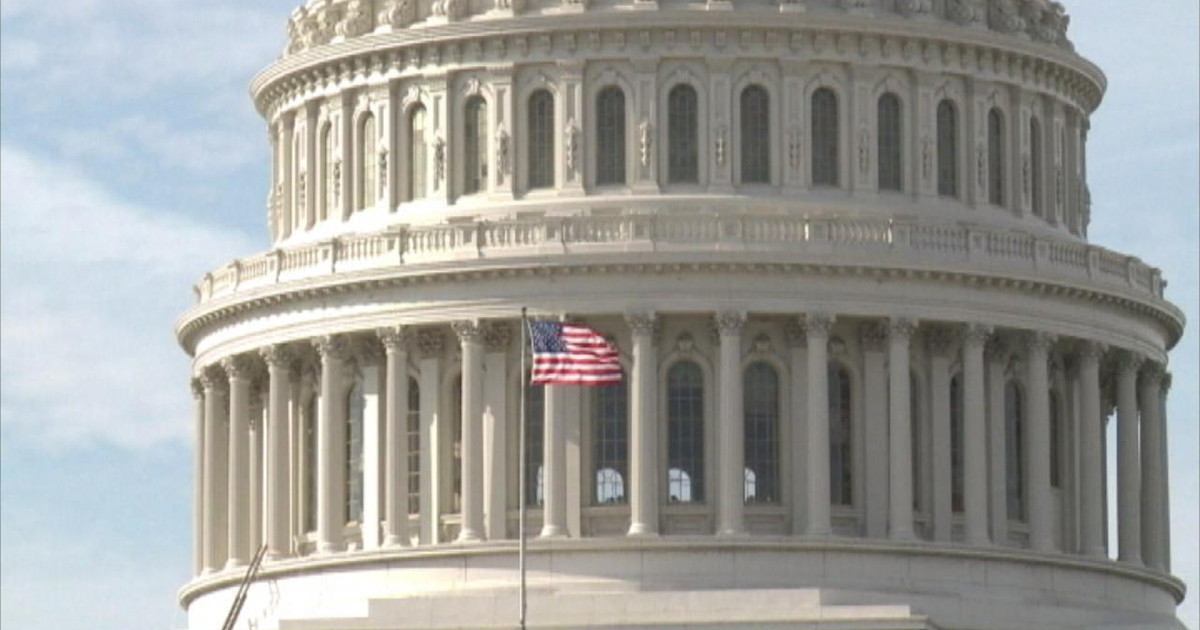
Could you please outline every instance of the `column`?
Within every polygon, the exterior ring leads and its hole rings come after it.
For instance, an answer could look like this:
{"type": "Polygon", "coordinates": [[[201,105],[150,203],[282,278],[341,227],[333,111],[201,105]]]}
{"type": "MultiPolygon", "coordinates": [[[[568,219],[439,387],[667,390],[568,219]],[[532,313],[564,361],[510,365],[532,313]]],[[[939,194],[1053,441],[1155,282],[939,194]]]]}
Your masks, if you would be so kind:
{"type": "Polygon", "coordinates": [[[859,334],[863,355],[864,429],[864,444],[865,452],[864,465],[866,477],[865,490],[865,515],[867,538],[885,539],[888,533],[889,475],[889,444],[887,358],[885,353],[888,337],[887,327],[878,322],[871,322],[860,326],[859,334]]]}
{"type": "Polygon", "coordinates": [[[654,347],[655,315],[651,313],[628,314],[626,320],[631,332],[632,344],[632,364],[630,390],[632,398],[630,422],[630,509],[631,517],[629,536],[657,535],[658,531],[657,485],[658,481],[656,419],[657,368],[654,347]]]}
{"type": "Polygon", "coordinates": [[[426,545],[439,543],[441,502],[439,476],[442,451],[440,401],[441,373],[441,360],[444,350],[444,338],[439,330],[423,330],[418,334],[417,343],[421,356],[419,372],[420,428],[420,472],[419,477],[420,543],[426,545]]]}
{"type": "Polygon", "coordinates": [[[889,534],[892,540],[915,540],[913,521],[913,474],[912,443],[910,341],[916,326],[914,321],[903,318],[893,318],[889,324],[889,405],[890,451],[889,455],[890,471],[889,534]]]}
{"type": "Polygon", "coordinates": [[[346,433],[344,404],[340,404],[345,363],[346,344],[343,338],[335,336],[325,336],[313,340],[313,344],[319,355],[321,364],[320,385],[320,409],[317,430],[317,553],[330,553],[344,549],[346,461],[346,433]]]}
{"type": "Polygon", "coordinates": [[[457,542],[471,542],[481,540],[483,535],[482,442],[483,357],[482,326],[476,321],[455,321],[452,328],[460,340],[462,359],[462,388],[461,469],[462,522],[457,542]]]}
{"type": "Polygon", "coordinates": [[[543,473],[544,517],[541,538],[563,537],[567,535],[566,484],[566,450],[565,403],[566,393],[561,386],[544,386],[543,473]]]}
{"type": "Polygon", "coordinates": [[[260,353],[267,366],[268,374],[266,480],[265,509],[266,543],[268,547],[268,558],[277,559],[287,555],[290,550],[289,536],[290,493],[288,469],[288,407],[290,392],[291,355],[284,346],[274,345],[260,349],[260,353]]]}
{"type": "Polygon", "coordinates": [[[1160,411],[1160,425],[1162,429],[1160,438],[1161,468],[1164,472],[1161,482],[1162,504],[1161,517],[1162,521],[1163,567],[1164,572],[1171,573],[1171,542],[1170,475],[1165,473],[1170,470],[1169,461],[1169,440],[1168,433],[1169,427],[1167,411],[1167,401],[1172,382],[1172,375],[1169,371],[1162,376],[1160,392],[1160,398],[1157,402],[1156,408],[1160,411]]]}
{"type": "Polygon", "coordinates": [[[996,545],[1008,545],[1007,479],[1005,398],[1006,372],[1009,356],[1009,350],[1003,341],[994,336],[985,347],[987,370],[987,420],[989,475],[990,514],[991,518],[992,540],[996,545]]]}
{"type": "Polygon", "coordinates": [[[226,357],[221,364],[228,377],[229,386],[228,511],[229,525],[226,570],[245,565],[249,557],[249,540],[248,536],[249,522],[249,483],[249,427],[250,365],[244,357],[226,357]]]}
{"type": "Polygon", "coordinates": [[[745,533],[744,520],[745,487],[744,454],[743,381],[741,371],[741,334],[746,322],[746,314],[738,312],[722,312],[715,317],[720,340],[719,362],[718,479],[719,491],[717,529],[718,535],[739,535],[745,533]]]}
{"type": "Polygon", "coordinates": [[[966,517],[966,540],[969,545],[977,546],[990,544],[988,525],[987,444],[984,362],[984,347],[991,334],[990,327],[972,323],[966,329],[963,336],[964,392],[963,444],[964,478],[964,509],[966,517]]]}
{"type": "Polygon", "coordinates": [[[1118,525],[1119,561],[1141,566],[1141,474],[1137,388],[1137,379],[1143,357],[1127,350],[1119,358],[1117,380],[1117,423],[1118,525]]]}
{"type": "Polygon", "coordinates": [[[932,503],[933,539],[938,542],[949,542],[953,540],[952,469],[952,437],[950,411],[952,403],[950,398],[951,362],[950,352],[954,341],[951,331],[942,326],[928,330],[926,342],[930,358],[930,403],[931,415],[932,503]]]}
{"type": "Polygon", "coordinates": [[[200,575],[204,568],[204,510],[205,448],[206,444],[205,433],[205,409],[204,388],[199,378],[192,378],[191,385],[194,400],[193,413],[193,433],[194,437],[193,458],[193,575],[200,575]]]}
{"type": "MultiPolygon", "coordinates": [[[[361,515],[359,519],[360,538],[361,542],[359,548],[365,550],[378,549],[382,544],[384,509],[383,501],[384,466],[384,428],[387,401],[386,390],[387,386],[384,359],[373,344],[364,343],[358,347],[363,357],[358,369],[361,375],[363,402],[363,413],[361,442],[361,515]]],[[[347,382],[355,377],[348,369],[347,382]]]]}
{"type": "Polygon", "coordinates": [[[1104,349],[1094,342],[1083,341],[1080,348],[1079,370],[1081,407],[1080,414],[1081,458],[1080,468],[1081,484],[1081,549],[1085,555],[1103,559],[1107,554],[1104,535],[1104,493],[1102,436],[1103,426],[1100,407],[1099,363],[1104,349]]]}
{"type": "Polygon", "coordinates": [[[805,465],[807,445],[807,411],[806,406],[808,375],[808,358],[807,333],[798,321],[788,321],[785,327],[785,333],[789,347],[790,359],[790,383],[792,435],[789,457],[791,464],[791,501],[792,505],[791,522],[791,531],[793,535],[802,535],[805,531],[807,500],[807,470],[805,465]]]}
{"type": "Polygon", "coordinates": [[[226,560],[228,523],[227,487],[228,481],[228,408],[227,403],[228,381],[218,367],[211,366],[199,375],[204,392],[205,418],[204,471],[204,550],[203,573],[210,573],[221,568],[226,560]]]}
{"type": "Polygon", "coordinates": [[[377,334],[385,350],[386,407],[384,420],[385,452],[384,510],[385,532],[383,546],[388,547],[406,546],[410,544],[408,528],[408,432],[407,419],[409,392],[408,364],[408,345],[412,336],[408,328],[396,327],[377,330],[377,334]]]}
{"type": "Polygon", "coordinates": [[[264,417],[265,409],[262,395],[257,384],[252,386],[249,409],[248,426],[250,438],[248,476],[248,503],[249,509],[247,550],[249,558],[253,558],[263,543],[264,432],[264,417]]]}
{"type": "Polygon", "coordinates": [[[829,334],[834,321],[831,316],[816,312],[806,318],[808,342],[808,458],[808,536],[827,536],[831,535],[829,424],[828,384],[828,348],[829,334]]]}
{"type": "Polygon", "coordinates": [[[1053,336],[1040,333],[1031,333],[1026,337],[1027,351],[1027,375],[1028,427],[1024,441],[1028,458],[1030,546],[1037,551],[1050,551],[1055,549],[1053,509],[1053,495],[1051,485],[1051,442],[1049,380],[1049,351],[1054,342],[1053,336]]]}
{"type": "Polygon", "coordinates": [[[1149,568],[1161,571],[1166,570],[1165,559],[1164,503],[1163,484],[1167,471],[1165,466],[1162,416],[1161,409],[1161,389],[1163,369],[1159,363],[1149,363],[1143,371],[1139,391],[1139,403],[1141,411],[1141,454],[1142,476],[1141,504],[1142,524],[1142,558],[1149,568]]]}
{"type": "Polygon", "coordinates": [[[483,333],[486,353],[484,361],[483,414],[483,454],[484,470],[483,477],[484,523],[485,535],[488,540],[501,540],[507,538],[508,459],[507,454],[508,366],[509,354],[512,347],[512,328],[508,323],[497,322],[488,326],[483,333]]]}

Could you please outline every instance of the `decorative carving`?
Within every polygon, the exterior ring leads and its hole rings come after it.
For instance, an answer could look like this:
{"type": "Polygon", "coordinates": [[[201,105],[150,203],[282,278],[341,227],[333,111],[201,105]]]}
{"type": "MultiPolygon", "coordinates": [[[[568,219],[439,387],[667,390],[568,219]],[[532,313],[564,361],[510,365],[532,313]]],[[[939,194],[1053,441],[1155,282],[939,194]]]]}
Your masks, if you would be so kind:
{"type": "Polygon", "coordinates": [[[869,352],[880,352],[884,351],[888,337],[888,332],[887,328],[878,322],[863,323],[859,326],[858,331],[863,350],[869,352]]]}
{"type": "Polygon", "coordinates": [[[493,353],[506,352],[511,348],[513,335],[511,326],[506,322],[493,322],[483,327],[483,339],[487,353],[493,353]]]}
{"type": "Polygon", "coordinates": [[[412,328],[403,326],[393,326],[395,327],[380,328],[376,330],[376,335],[383,346],[386,352],[391,353],[399,349],[405,349],[411,342],[414,336],[412,328]]]}
{"type": "Polygon", "coordinates": [[[894,340],[898,337],[902,337],[905,343],[908,343],[917,328],[917,321],[904,317],[896,317],[889,320],[888,327],[889,337],[894,340]]]}
{"type": "Polygon", "coordinates": [[[433,0],[431,7],[432,16],[445,18],[452,21],[461,18],[466,4],[466,0],[433,0]]]}
{"type": "Polygon", "coordinates": [[[993,333],[992,327],[987,325],[976,323],[972,323],[965,326],[962,332],[962,339],[965,346],[972,347],[984,347],[991,338],[993,333]]]}
{"type": "Polygon", "coordinates": [[[204,392],[204,388],[203,381],[198,377],[192,377],[190,381],[191,390],[194,398],[202,399],[204,392]]]}
{"type": "Polygon", "coordinates": [[[644,313],[630,313],[625,316],[626,322],[633,336],[652,336],[656,333],[657,319],[655,314],[651,312],[644,313]]]}
{"type": "Polygon", "coordinates": [[[331,162],[331,167],[333,183],[333,197],[335,205],[340,198],[341,190],[341,159],[336,158],[331,162]]]}
{"type": "Polygon", "coordinates": [[[1103,344],[1088,340],[1081,340],[1077,346],[1078,353],[1081,359],[1092,359],[1098,361],[1102,359],[1107,351],[1107,347],[1103,344]]]}
{"type": "Polygon", "coordinates": [[[1031,350],[1036,349],[1048,353],[1054,346],[1057,342],[1057,338],[1055,335],[1038,331],[1029,331],[1022,337],[1022,341],[1027,349],[1031,350]]]}
{"type": "Polygon", "coordinates": [[[344,17],[335,25],[335,31],[337,35],[348,38],[355,37],[371,31],[373,27],[371,12],[369,6],[369,0],[349,0],[344,17]]]}
{"type": "Polygon", "coordinates": [[[417,346],[423,358],[438,358],[444,353],[444,336],[440,330],[422,330],[418,333],[417,340],[417,346]]]}
{"type": "Polygon", "coordinates": [[[574,118],[570,118],[567,122],[564,132],[564,149],[566,164],[566,168],[568,179],[574,180],[577,174],[579,145],[580,141],[580,129],[578,124],[574,118]]]}
{"type": "Polygon", "coordinates": [[[955,342],[955,334],[952,328],[942,325],[928,327],[925,334],[925,340],[926,346],[931,355],[944,357],[949,355],[955,342]]]}
{"type": "Polygon", "coordinates": [[[259,354],[268,367],[274,369],[281,369],[288,368],[293,361],[294,357],[290,349],[282,345],[276,344],[268,346],[259,349],[259,354]]]}
{"type": "Polygon", "coordinates": [[[864,175],[869,173],[871,160],[870,149],[870,132],[864,127],[859,132],[858,155],[860,172],[864,175]]]}
{"type": "Polygon", "coordinates": [[[1137,371],[1141,368],[1142,364],[1146,361],[1146,357],[1135,351],[1124,350],[1117,353],[1115,359],[1115,363],[1119,373],[1128,373],[1132,372],[1136,375],[1137,371]]]}
{"type": "Polygon", "coordinates": [[[1022,158],[1022,186],[1023,196],[1027,204],[1031,202],[1031,156],[1025,154],[1022,158]]]}
{"type": "Polygon", "coordinates": [[[682,354],[689,354],[694,351],[694,339],[691,334],[687,332],[683,332],[677,337],[676,344],[676,350],[682,354]]]}
{"type": "Polygon", "coordinates": [[[793,172],[797,174],[801,173],[802,161],[802,129],[800,125],[795,124],[790,127],[788,136],[789,138],[789,164],[793,172]]]}
{"type": "Polygon", "coordinates": [[[218,364],[212,364],[203,369],[198,375],[198,378],[202,387],[206,393],[225,393],[228,389],[228,377],[218,364]]]}
{"type": "Polygon", "coordinates": [[[722,337],[727,336],[737,336],[741,334],[745,326],[747,320],[746,313],[735,311],[724,311],[714,315],[714,323],[718,332],[722,337]]]}
{"type": "Polygon", "coordinates": [[[832,329],[835,320],[833,316],[822,312],[807,313],[805,325],[807,333],[810,337],[814,335],[821,336],[827,336],[832,329]]]}
{"type": "Polygon", "coordinates": [[[988,362],[1007,364],[1009,360],[1011,352],[1009,347],[1006,341],[998,335],[994,334],[987,340],[984,349],[985,357],[988,362]]]}
{"type": "Polygon", "coordinates": [[[651,157],[651,149],[652,141],[651,124],[647,119],[643,119],[639,125],[639,156],[643,174],[648,176],[651,157]]]}
{"type": "Polygon", "coordinates": [[[803,348],[807,346],[807,332],[801,321],[790,319],[784,323],[784,332],[785,340],[789,347],[794,348],[803,348]]]}
{"type": "Polygon", "coordinates": [[[446,168],[446,143],[444,138],[439,136],[435,139],[434,148],[435,182],[435,188],[445,180],[446,168]]]}
{"type": "Polygon", "coordinates": [[[922,140],[922,177],[923,181],[928,182],[932,181],[934,160],[934,147],[932,138],[928,135],[925,135],[922,140]]]}
{"type": "Polygon", "coordinates": [[[1061,165],[1056,167],[1055,180],[1055,188],[1056,206],[1061,209],[1064,204],[1065,198],[1064,168],[1061,165]]]}
{"type": "Polygon", "coordinates": [[[1147,360],[1142,368],[1141,375],[1144,384],[1157,388],[1161,388],[1166,375],[1165,366],[1158,362],[1147,360]]]}
{"type": "Polygon", "coordinates": [[[896,6],[897,10],[902,16],[911,17],[921,15],[929,15],[932,11],[932,0],[896,0],[896,6]]]}
{"type": "Polygon", "coordinates": [[[306,173],[302,171],[298,174],[297,181],[297,207],[302,210],[306,207],[306,173]]]}
{"type": "Polygon", "coordinates": [[[477,344],[482,342],[483,338],[483,327],[479,322],[467,320],[457,320],[451,323],[451,328],[462,344],[477,344]]]}
{"type": "Polygon", "coordinates": [[[386,147],[381,147],[378,154],[378,163],[379,197],[386,197],[386,193],[388,186],[388,151],[386,147]]]}
{"type": "Polygon", "coordinates": [[[329,358],[345,359],[348,355],[349,345],[344,337],[339,335],[326,335],[312,339],[312,345],[322,360],[329,358]]]}
{"type": "Polygon", "coordinates": [[[867,11],[871,4],[870,0],[839,0],[840,7],[849,12],[867,11]]]}
{"type": "Polygon", "coordinates": [[[245,380],[250,379],[253,375],[253,365],[248,356],[236,355],[226,357],[220,360],[220,364],[227,376],[231,381],[236,380],[245,380]]]}
{"type": "Polygon", "coordinates": [[[499,128],[496,133],[496,155],[495,159],[497,167],[497,184],[503,184],[510,168],[510,148],[509,143],[510,139],[508,133],[504,128],[499,128]]]}
{"type": "Polygon", "coordinates": [[[773,353],[773,347],[771,339],[769,335],[762,333],[755,337],[752,343],[752,352],[762,355],[773,353]]]}
{"type": "Polygon", "coordinates": [[[1016,0],[991,0],[988,18],[989,26],[993,29],[1005,33],[1012,33],[1024,30],[1024,20],[1020,15],[1016,0]]]}
{"type": "Polygon", "coordinates": [[[985,190],[987,182],[987,153],[985,148],[981,142],[977,149],[977,178],[979,187],[985,190]]]}
{"type": "Polygon", "coordinates": [[[983,15],[982,0],[947,0],[946,7],[946,14],[949,19],[961,25],[968,25],[982,20],[983,15]]]}
{"type": "Polygon", "coordinates": [[[716,127],[715,140],[715,153],[716,163],[719,168],[724,168],[726,160],[726,139],[727,129],[723,120],[718,120],[716,127]]]}
{"type": "Polygon", "coordinates": [[[391,0],[389,5],[380,12],[378,18],[379,22],[390,25],[393,29],[397,29],[406,27],[413,23],[415,16],[415,12],[417,0],[391,0]]]}

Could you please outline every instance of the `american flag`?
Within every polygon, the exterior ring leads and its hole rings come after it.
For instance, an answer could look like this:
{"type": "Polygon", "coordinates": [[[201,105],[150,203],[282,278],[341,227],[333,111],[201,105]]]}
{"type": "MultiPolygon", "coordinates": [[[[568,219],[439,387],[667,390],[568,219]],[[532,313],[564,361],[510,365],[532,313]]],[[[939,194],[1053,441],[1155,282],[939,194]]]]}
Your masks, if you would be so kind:
{"type": "Polygon", "coordinates": [[[605,385],[619,382],[623,379],[617,348],[594,330],[583,326],[547,321],[530,321],[529,325],[533,354],[532,385],[605,385]]]}

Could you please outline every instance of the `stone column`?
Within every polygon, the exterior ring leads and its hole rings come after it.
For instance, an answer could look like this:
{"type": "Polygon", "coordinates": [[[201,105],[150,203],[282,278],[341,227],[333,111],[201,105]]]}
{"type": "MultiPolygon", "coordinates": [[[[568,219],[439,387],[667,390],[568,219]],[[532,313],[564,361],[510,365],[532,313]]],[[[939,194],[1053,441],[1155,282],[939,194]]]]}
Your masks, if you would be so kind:
{"type": "Polygon", "coordinates": [[[828,536],[832,534],[830,496],[830,462],[828,380],[828,350],[829,334],[835,320],[827,314],[814,313],[807,316],[808,356],[808,526],[807,534],[811,536],[828,536]]]}
{"type": "Polygon", "coordinates": [[[930,385],[932,482],[932,507],[933,539],[938,542],[948,542],[952,541],[953,507],[952,503],[953,475],[951,454],[953,450],[950,412],[952,403],[950,390],[951,372],[951,358],[950,353],[953,343],[953,336],[950,330],[943,327],[937,327],[929,330],[926,336],[926,343],[930,358],[930,385]]]}
{"type": "Polygon", "coordinates": [[[1142,529],[1141,533],[1142,557],[1147,567],[1161,571],[1165,570],[1164,501],[1163,484],[1167,472],[1163,450],[1163,427],[1161,409],[1161,389],[1163,369],[1159,363],[1149,363],[1143,370],[1140,384],[1139,401],[1141,412],[1141,448],[1142,482],[1141,499],[1142,529]]]}
{"type": "Polygon", "coordinates": [[[204,482],[206,473],[205,468],[205,409],[204,388],[199,378],[193,378],[190,383],[194,401],[193,410],[193,433],[194,437],[193,460],[193,576],[201,574],[204,569],[204,482]]]}
{"type": "Polygon", "coordinates": [[[228,381],[218,367],[211,366],[199,375],[204,390],[205,420],[204,471],[204,550],[203,573],[210,573],[220,569],[224,564],[227,556],[228,516],[228,442],[229,438],[228,421],[228,381]]]}
{"type": "Polygon", "coordinates": [[[963,442],[964,508],[966,519],[966,540],[969,545],[980,546],[990,544],[988,525],[987,448],[987,433],[985,391],[984,347],[991,334],[990,327],[978,324],[971,324],[966,329],[963,336],[964,392],[963,442]]]}
{"type": "Polygon", "coordinates": [[[462,386],[461,469],[462,522],[457,542],[469,542],[481,540],[483,535],[482,448],[483,351],[482,326],[476,321],[455,321],[452,328],[460,340],[462,359],[462,386]]]}
{"type": "Polygon", "coordinates": [[[985,348],[987,368],[987,422],[989,474],[988,492],[990,497],[990,509],[992,540],[997,545],[1008,545],[1007,475],[1005,402],[1006,372],[1010,352],[1004,342],[994,335],[985,348]]]}
{"type": "Polygon", "coordinates": [[[805,532],[807,513],[807,492],[808,488],[806,463],[807,441],[807,411],[806,407],[808,376],[808,357],[807,334],[798,321],[789,321],[784,328],[789,348],[791,379],[790,383],[792,436],[789,454],[791,465],[791,534],[801,535],[805,532]]]}
{"type": "Polygon", "coordinates": [[[885,539],[888,534],[889,478],[889,441],[887,359],[885,352],[888,338],[888,329],[881,322],[872,322],[861,325],[859,332],[863,355],[864,429],[864,466],[866,477],[864,502],[867,538],[885,539]]]}
{"type": "Polygon", "coordinates": [[[896,540],[915,540],[913,521],[913,474],[912,443],[910,341],[916,325],[911,319],[895,318],[889,322],[889,383],[890,473],[889,538],[896,540]]]}
{"type": "Polygon", "coordinates": [[[1054,342],[1053,336],[1039,333],[1031,333],[1026,337],[1027,349],[1027,376],[1028,424],[1024,442],[1028,456],[1029,512],[1030,546],[1037,551],[1050,551],[1055,549],[1054,531],[1053,496],[1051,485],[1051,441],[1049,381],[1049,351],[1054,342]]]}
{"type": "Polygon", "coordinates": [[[229,519],[226,569],[244,566],[249,558],[249,483],[249,419],[250,371],[249,362],[243,357],[227,357],[222,362],[222,366],[228,377],[229,383],[228,515],[229,519]]]}
{"type": "Polygon", "coordinates": [[[1134,565],[1141,565],[1141,474],[1137,388],[1137,379],[1143,357],[1131,352],[1123,352],[1119,359],[1117,381],[1117,423],[1118,522],[1119,560],[1134,565]]]}
{"type": "Polygon", "coordinates": [[[263,543],[264,434],[265,429],[264,422],[265,409],[260,383],[254,383],[251,388],[248,420],[249,438],[249,467],[247,501],[249,508],[248,517],[247,558],[253,558],[263,543]]]}
{"type": "Polygon", "coordinates": [[[746,322],[746,314],[738,312],[725,312],[717,314],[715,322],[720,340],[719,386],[718,455],[718,506],[717,535],[739,535],[744,533],[744,506],[745,500],[743,390],[741,367],[741,334],[746,322]]]}
{"type": "Polygon", "coordinates": [[[346,443],[345,406],[342,402],[342,383],[346,354],[346,344],[343,338],[335,336],[325,336],[313,340],[313,344],[320,357],[321,365],[320,385],[321,391],[319,420],[317,431],[317,551],[322,554],[344,550],[346,462],[346,443]]]}
{"type": "Polygon", "coordinates": [[[544,516],[541,538],[567,537],[566,447],[565,406],[566,393],[561,386],[544,386],[543,473],[543,504],[544,516]]]}
{"type": "Polygon", "coordinates": [[[657,487],[658,480],[657,453],[657,406],[657,369],[654,345],[655,317],[653,313],[628,314],[626,320],[631,332],[632,344],[632,370],[630,388],[632,399],[630,423],[630,509],[631,517],[629,536],[657,535],[658,531],[658,518],[657,487]]]}
{"type": "Polygon", "coordinates": [[[444,350],[444,338],[442,332],[435,330],[423,330],[418,334],[417,343],[421,356],[419,371],[420,417],[420,494],[419,498],[420,520],[420,542],[424,545],[439,543],[441,505],[439,474],[441,469],[442,447],[441,415],[440,411],[441,360],[444,350]]]}
{"type": "Polygon", "coordinates": [[[1099,363],[1103,348],[1091,341],[1083,341],[1080,348],[1079,372],[1081,408],[1080,412],[1081,460],[1080,465],[1081,487],[1081,549],[1085,555],[1103,559],[1107,554],[1104,533],[1105,524],[1102,433],[1103,427],[1100,406],[1099,363]]]}
{"type": "Polygon", "coordinates": [[[408,546],[410,542],[408,527],[408,491],[409,479],[408,428],[407,423],[409,391],[408,366],[408,347],[411,336],[409,329],[397,326],[378,330],[377,334],[385,350],[385,379],[386,383],[384,429],[385,438],[384,453],[385,460],[384,501],[385,532],[383,546],[388,547],[408,546]]]}
{"type": "Polygon", "coordinates": [[[1162,378],[1159,400],[1156,407],[1160,412],[1161,427],[1162,429],[1160,442],[1161,468],[1164,472],[1161,483],[1162,515],[1163,570],[1170,574],[1172,554],[1171,548],[1170,487],[1170,475],[1165,472],[1170,470],[1169,461],[1168,436],[1169,426],[1167,408],[1167,401],[1172,382],[1172,376],[1171,372],[1166,372],[1162,378]]]}
{"type": "Polygon", "coordinates": [[[265,512],[266,543],[268,547],[268,558],[277,559],[287,555],[290,551],[289,536],[290,491],[288,469],[288,404],[290,395],[291,355],[283,346],[275,345],[260,349],[260,353],[268,368],[267,433],[265,512]]]}
{"type": "Polygon", "coordinates": [[[509,386],[507,365],[512,344],[512,327],[507,323],[498,322],[490,325],[483,331],[486,354],[484,361],[483,412],[483,472],[484,529],[487,540],[501,540],[507,538],[508,476],[507,436],[508,418],[508,396],[509,386]]]}

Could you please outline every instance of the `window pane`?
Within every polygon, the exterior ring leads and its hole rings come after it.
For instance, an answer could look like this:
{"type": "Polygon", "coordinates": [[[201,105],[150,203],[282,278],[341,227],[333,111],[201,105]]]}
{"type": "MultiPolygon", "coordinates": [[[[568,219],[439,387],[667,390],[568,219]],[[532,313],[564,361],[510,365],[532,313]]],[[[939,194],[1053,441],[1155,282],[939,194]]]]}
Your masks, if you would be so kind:
{"type": "Polygon", "coordinates": [[[628,444],[627,412],[628,408],[627,386],[625,380],[615,384],[595,388],[592,409],[595,480],[594,502],[598,504],[621,504],[628,501],[623,479],[627,478],[628,444]]]}
{"type": "Polygon", "coordinates": [[[418,105],[413,110],[410,116],[409,178],[409,193],[408,198],[412,200],[423,199],[426,195],[427,152],[426,137],[426,112],[423,106],[418,105]]]}
{"type": "Polygon", "coordinates": [[[409,378],[407,418],[408,475],[408,514],[416,514],[420,513],[420,482],[421,460],[420,435],[420,396],[419,385],[416,379],[409,378]]]}
{"type": "Polygon", "coordinates": [[[1037,118],[1030,119],[1031,173],[1031,183],[1032,209],[1035,216],[1043,217],[1042,180],[1042,140],[1040,123],[1037,118]]]}
{"type": "Polygon", "coordinates": [[[835,505],[853,506],[853,495],[851,403],[851,384],[849,375],[846,370],[836,366],[830,366],[828,380],[829,387],[830,459],[831,502],[835,505]]]}
{"type": "Polygon", "coordinates": [[[962,377],[960,373],[954,376],[950,384],[950,406],[951,456],[952,480],[952,510],[956,513],[964,512],[963,477],[963,398],[962,377]]]}
{"type": "Polygon", "coordinates": [[[1003,119],[1001,114],[997,108],[989,110],[988,119],[989,190],[989,202],[996,205],[1004,205],[1005,199],[1005,159],[1003,119]]]}
{"type": "Polygon", "coordinates": [[[538,90],[532,94],[529,100],[528,121],[528,143],[529,147],[528,166],[528,183],[530,189],[554,186],[554,104],[553,97],[548,90],[538,90]]]}
{"type": "Polygon", "coordinates": [[[1024,481],[1023,477],[1024,465],[1023,432],[1023,397],[1019,386],[1011,381],[1005,388],[1005,438],[1007,515],[1010,520],[1024,520],[1024,481]]]}
{"type": "Polygon", "coordinates": [[[464,194],[471,194],[479,192],[486,187],[487,169],[487,106],[485,100],[478,95],[470,99],[465,107],[464,146],[464,194]]]}
{"type": "Polygon", "coordinates": [[[944,100],[938,105],[937,120],[937,154],[938,192],[940,196],[958,197],[958,128],[957,111],[953,103],[948,100],[944,100]]]}
{"type": "Polygon", "coordinates": [[[625,111],[625,98],[621,89],[616,87],[607,87],[598,94],[596,103],[597,163],[597,185],[624,184],[626,180],[625,169],[626,148],[625,111]]]}
{"type": "Polygon", "coordinates": [[[347,522],[362,522],[364,476],[363,471],[363,429],[365,406],[365,399],[360,378],[353,386],[347,398],[346,407],[346,494],[345,517],[347,522]]]}
{"type": "Polygon", "coordinates": [[[360,129],[360,143],[361,147],[358,162],[360,168],[358,180],[359,192],[359,201],[358,208],[362,209],[374,206],[377,192],[376,187],[376,131],[374,117],[369,114],[364,117],[360,129]]]}
{"type": "Polygon", "coordinates": [[[902,191],[902,148],[901,107],[899,99],[892,93],[882,95],[878,103],[878,122],[879,190],[902,191]]]}
{"type": "Polygon", "coordinates": [[[700,369],[694,362],[682,361],[673,365],[668,374],[667,396],[668,432],[668,500],[672,503],[702,503],[704,499],[704,436],[703,377],[700,369]]]}
{"type": "Polygon", "coordinates": [[[746,469],[746,486],[745,502],[750,503],[779,502],[778,471],[780,397],[779,377],[777,372],[770,364],[759,362],[749,366],[744,373],[744,457],[746,469]]]}
{"type": "Polygon", "coordinates": [[[322,132],[321,149],[322,159],[321,166],[324,177],[323,194],[323,201],[321,208],[320,219],[325,220],[332,216],[336,216],[336,202],[335,197],[336,181],[333,167],[336,159],[333,141],[332,125],[326,124],[322,132]]]}
{"type": "Polygon", "coordinates": [[[1053,488],[1061,488],[1061,468],[1062,428],[1060,402],[1061,400],[1057,392],[1050,392],[1049,396],[1050,408],[1050,481],[1053,488]]]}
{"type": "Polygon", "coordinates": [[[462,499],[462,434],[463,430],[462,395],[462,377],[460,373],[455,379],[453,387],[453,421],[451,425],[452,432],[451,441],[451,480],[452,484],[451,491],[451,511],[455,513],[461,513],[462,499]]]}
{"type": "Polygon", "coordinates": [[[765,88],[756,85],[748,87],[741,92],[741,183],[770,183],[769,97],[765,88]]]}
{"type": "Polygon", "coordinates": [[[923,496],[920,472],[922,468],[921,458],[922,420],[920,413],[919,387],[915,374],[910,374],[910,421],[912,482],[912,503],[914,510],[919,510],[922,503],[923,496]]]}
{"type": "Polygon", "coordinates": [[[699,183],[698,154],[698,100],[696,91],[689,85],[681,84],[671,90],[668,101],[668,134],[669,140],[668,183],[699,183]]]}
{"type": "Polygon", "coordinates": [[[316,428],[318,416],[318,400],[315,395],[310,397],[304,417],[303,438],[304,477],[303,487],[305,512],[304,517],[304,530],[307,532],[316,531],[317,515],[316,497],[317,459],[317,433],[316,428]]]}
{"type": "Polygon", "coordinates": [[[528,385],[530,379],[526,378],[526,410],[525,419],[526,441],[526,505],[533,507],[542,505],[544,499],[542,482],[543,470],[544,387],[528,385]]]}
{"type": "Polygon", "coordinates": [[[812,178],[814,186],[839,186],[839,121],[837,96],[831,89],[821,88],[812,93],[812,178]]]}

